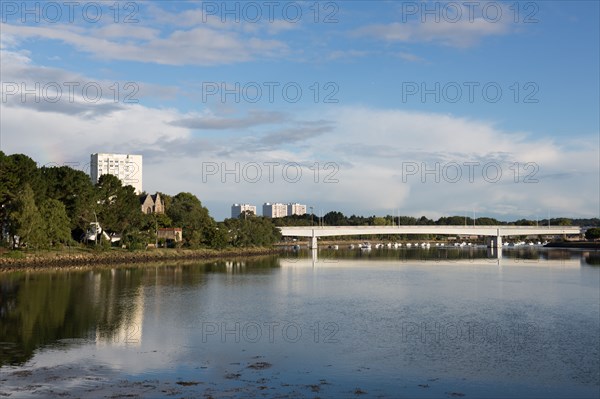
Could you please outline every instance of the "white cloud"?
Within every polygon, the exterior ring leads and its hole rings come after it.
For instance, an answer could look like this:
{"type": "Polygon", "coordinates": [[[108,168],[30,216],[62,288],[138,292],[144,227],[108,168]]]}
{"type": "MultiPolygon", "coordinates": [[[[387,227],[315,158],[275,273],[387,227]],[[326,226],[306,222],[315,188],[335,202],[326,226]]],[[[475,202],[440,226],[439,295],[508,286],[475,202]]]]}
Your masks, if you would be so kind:
{"type": "Polygon", "coordinates": [[[371,52],[360,50],[335,50],[329,55],[329,59],[332,60],[345,59],[360,58],[368,56],[371,52]]]}
{"type": "MultiPolygon", "coordinates": [[[[460,12],[455,15],[447,15],[443,9],[430,14],[420,11],[409,17],[403,15],[404,20],[400,22],[383,23],[366,25],[354,31],[354,36],[368,36],[388,42],[427,43],[439,44],[452,47],[464,48],[471,47],[479,43],[484,37],[503,35],[510,33],[511,27],[510,11],[507,7],[494,3],[500,11],[500,16],[483,14],[481,10],[475,12],[467,6],[456,3],[452,3],[460,12]]],[[[433,5],[439,7],[440,2],[433,5]]]]}
{"type": "MultiPolygon", "coordinates": [[[[184,119],[185,115],[175,109],[159,109],[133,105],[91,118],[83,114],[43,113],[26,106],[4,108],[2,114],[2,148],[7,153],[24,152],[40,162],[86,161],[90,153],[100,151],[121,151],[141,153],[145,156],[144,189],[173,193],[188,191],[195,193],[206,203],[213,204],[209,210],[218,218],[226,217],[231,202],[302,201],[324,211],[339,209],[348,214],[393,213],[396,208],[403,214],[447,215],[473,210],[480,214],[532,217],[549,212],[553,215],[595,216],[598,208],[597,187],[598,176],[597,155],[592,145],[569,149],[556,143],[535,139],[523,133],[505,132],[488,122],[439,114],[351,107],[335,108],[318,114],[327,120],[319,121],[311,112],[296,116],[296,121],[287,121],[258,136],[246,127],[225,137],[199,138],[187,127],[174,126],[170,121],[184,119]],[[453,161],[462,166],[462,178],[455,183],[446,182],[442,174],[438,183],[430,173],[423,183],[421,173],[403,176],[403,164],[409,163],[434,169],[437,161],[441,168],[453,161]],[[534,176],[538,183],[515,183],[512,167],[515,161],[522,165],[529,162],[538,166],[534,176]],[[502,167],[502,178],[496,183],[485,182],[482,169],[488,162],[495,162],[502,167]],[[470,182],[465,162],[477,162],[474,182],[470,182]],[[218,166],[218,174],[208,175],[203,167],[208,163],[218,166]],[[251,181],[257,173],[251,165],[260,165],[262,177],[256,182],[251,181]],[[277,162],[270,182],[268,162],[277,162]],[[301,165],[302,177],[295,183],[297,165],[301,165]],[[270,150],[255,152],[266,144],[270,150]],[[301,120],[316,121],[302,125],[301,120]]],[[[531,171],[521,168],[520,180],[531,171]]],[[[488,174],[494,178],[494,168],[488,174]]]]}
{"type": "Polygon", "coordinates": [[[280,41],[243,35],[233,32],[215,30],[207,26],[196,27],[188,30],[174,30],[164,37],[159,36],[157,31],[135,25],[123,25],[83,29],[82,27],[59,25],[53,26],[23,26],[7,24],[1,24],[1,30],[12,37],[23,39],[31,38],[57,40],[73,46],[80,51],[92,54],[104,60],[120,60],[145,62],[169,65],[217,65],[248,61],[261,57],[274,57],[288,52],[287,46],[280,41]]]}
{"type": "MultiPolygon", "coordinates": [[[[532,217],[543,215],[598,216],[598,140],[585,137],[565,144],[533,136],[526,132],[505,131],[493,122],[445,114],[346,106],[335,106],[297,112],[292,116],[270,110],[256,109],[240,116],[239,110],[184,112],[174,108],[163,108],[105,100],[95,103],[64,100],[57,103],[26,101],[2,101],[0,128],[2,150],[7,153],[26,153],[40,163],[88,162],[90,153],[101,151],[140,153],[144,155],[144,189],[172,193],[189,190],[211,205],[210,211],[218,218],[227,216],[231,202],[300,201],[325,211],[337,209],[349,214],[393,213],[397,208],[404,214],[444,215],[473,210],[480,214],[532,217]],[[438,161],[442,167],[451,163],[479,162],[474,182],[469,181],[467,168],[463,166],[461,179],[454,184],[426,174],[427,182],[422,182],[420,173],[403,177],[403,166],[408,162],[433,169],[438,161]],[[502,168],[503,178],[493,184],[482,179],[482,166],[489,162],[497,162],[502,168]],[[262,165],[262,177],[257,182],[243,181],[250,164],[262,165]],[[227,135],[208,137],[195,135],[194,129],[227,129],[227,135]],[[230,172],[207,176],[203,167],[209,161],[230,172]],[[533,171],[522,167],[528,163],[539,168],[534,170],[537,183],[522,184],[522,178],[533,171]],[[509,168],[516,162],[520,164],[519,183],[514,183],[514,170],[509,168]],[[273,179],[269,180],[267,162],[277,162],[273,179]],[[296,164],[302,165],[302,178],[293,183],[296,164]]],[[[91,81],[95,79],[65,70],[34,65],[27,52],[2,48],[1,53],[3,81],[91,81]]],[[[110,82],[100,82],[105,88],[110,82]]]]}
{"type": "Polygon", "coordinates": [[[401,52],[397,53],[397,56],[406,61],[411,62],[424,63],[427,61],[424,59],[414,54],[406,52],[401,52]]]}
{"type": "Polygon", "coordinates": [[[218,130],[224,130],[245,128],[268,124],[281,123],[288,119],[286,115],[280,112],[265,112],[264,111],[249,111],[249,114],[243,117],[225,117],[215,116],[214,114],[200,115],[196,113],[184,116],[183,118],[169,122],[171,125],[201,130],[207,129],[218,130]]]}

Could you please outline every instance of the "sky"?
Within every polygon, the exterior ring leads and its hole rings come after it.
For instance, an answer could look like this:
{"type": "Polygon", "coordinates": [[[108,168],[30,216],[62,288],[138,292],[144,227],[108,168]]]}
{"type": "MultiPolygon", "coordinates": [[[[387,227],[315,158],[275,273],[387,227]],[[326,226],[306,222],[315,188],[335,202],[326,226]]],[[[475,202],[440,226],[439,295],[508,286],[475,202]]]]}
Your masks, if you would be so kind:
{"type": "Polygon", "coordinates": [[[230,216],[231,203],[251,203],[260,208],[264,202],[303,203],[319,215],[334,210],[350,215],[405,215],[434,218],[452,215],[489,216],[504,220],[556,217],[600,217],[600,28],[600,9],[598,1],[449,2],[375,1],[216,1],[28,2],[0,1],[0,149],[7,154],[25,153],[41,165],[67,165],[88,172],[90,155],[101,151],[143,155],[143,189],[149,193],[193,192],[218,221],[230,216]]]}

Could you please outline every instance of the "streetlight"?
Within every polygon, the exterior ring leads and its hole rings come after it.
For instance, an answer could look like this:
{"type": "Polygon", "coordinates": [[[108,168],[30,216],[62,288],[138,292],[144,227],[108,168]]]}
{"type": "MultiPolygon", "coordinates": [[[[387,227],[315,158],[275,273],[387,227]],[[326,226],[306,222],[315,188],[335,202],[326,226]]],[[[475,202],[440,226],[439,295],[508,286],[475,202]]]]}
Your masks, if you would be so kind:
{"type": "Polygon", "coordinates": [[[314,226],[313,215],[313,208],[311,205],[309,208],[311,212],[311,226],[314,226]]]}

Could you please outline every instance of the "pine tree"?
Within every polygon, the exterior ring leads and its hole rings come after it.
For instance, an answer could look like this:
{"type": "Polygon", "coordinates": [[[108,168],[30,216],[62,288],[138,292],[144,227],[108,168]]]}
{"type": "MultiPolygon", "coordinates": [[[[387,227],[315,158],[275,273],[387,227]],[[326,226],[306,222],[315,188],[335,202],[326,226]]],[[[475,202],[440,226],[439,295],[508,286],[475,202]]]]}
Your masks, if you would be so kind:
{"type": "Polygon", "coordinates": [[[60,243],[67,243],[70,239],[71,232],[70,227],[70,220],[68,217],[65,206],[62,202],[54,199],[47,199],[42,205],[40,209],[43,216],[44,223],[47,240],[53,245],[60,243]]]}
{"type": "Polygon", "coordinates": [[[30,247],[38,248],[47,244],[47,235],[44,229],[44,222],[38,209],[35,203],[34,193],[27,182],[22,189],[17,194],[15,199],[12,204],[12,210],[9,217],[9,223],[11,235],[13,239],[13,246],[16,246],[17,242],[14,236],[18,236],[18,242],[19,246],[26,245],[30,247]]]}

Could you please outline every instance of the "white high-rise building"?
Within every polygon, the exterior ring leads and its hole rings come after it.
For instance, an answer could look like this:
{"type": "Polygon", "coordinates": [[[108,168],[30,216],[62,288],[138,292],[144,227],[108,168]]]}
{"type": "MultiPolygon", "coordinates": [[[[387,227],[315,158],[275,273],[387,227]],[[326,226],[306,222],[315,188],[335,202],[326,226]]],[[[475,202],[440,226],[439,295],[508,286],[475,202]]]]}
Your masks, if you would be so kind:
{"type": "Polygon", "coordinates": [[[263,203],[263,217],[275,218],[284,217],[288,215],[288,208],[286,204],[278,203],[263,203]]]}
{"type": "Polygon", "coordinates": [[[304,205],[296,203],[290,203],[288,204],[287,205],[287,214],[288,216],[295,215],[305,215],[307,207],[304,205]]]}
{"type": "Polygon", "coordinates": [[[142,155],[120,154],[97,153],[91,154],[90,171],[90,175],[92,183],[96,184],[101,176],[105,174],[111,174],[119,178],[124,186],[129,185],[134,187],[136,194],[139,194],[143,191],[142,186],[142,155]]]}
{"type": "Polygon", "coordinates": [[[255,214],[256,216],[256,206],[248,204],[233,204],[231,208],[231,218],[238,218],[241,213],[242,215],[242,212],[249,211],[255,214]]]}

